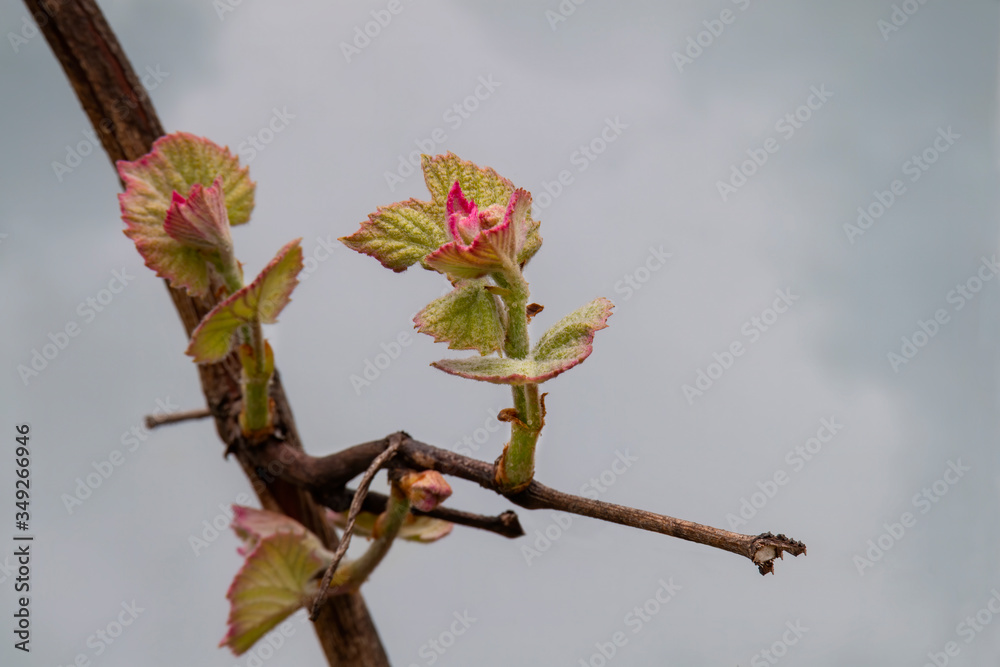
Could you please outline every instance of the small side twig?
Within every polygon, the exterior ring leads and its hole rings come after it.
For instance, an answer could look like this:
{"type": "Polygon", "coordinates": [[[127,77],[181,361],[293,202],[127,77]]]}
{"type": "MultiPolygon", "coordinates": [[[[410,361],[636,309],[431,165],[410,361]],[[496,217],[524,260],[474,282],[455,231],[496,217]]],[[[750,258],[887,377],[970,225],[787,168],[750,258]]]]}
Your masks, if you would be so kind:
{"type": "Polygon", "coordinates": [[[316,620],[337,566],[346,553],[352,537],[357,516],[361,509],[371,482],[375,475],[388,459],[392,457],[403,442],[403,436],[400,432],[388,437],[389,445],[371,463],[360,482],[349,510],[348,518],[342,538],[325,573],[317,595],[313,602],[310,614],[310,620],[316,620]]]}
{"type": "Polygon", "coordinates": [[[206,408],[159,415],[154,414],[145,416],[146,429],[153,429],[165,425],[191,420],[203,419],[213,416],[212,412],[206,408]]]}
{"type": "MultiPolygon", "coordinates": [[[[517,538],[525,535],[516,513],[510,510],[505,511],[495,516],[483,515],[442,506],[429,511],[411,509],[412,515],[425,516],[450,522],[454,524],[488,531],[509,538],[517,538]]],[[[362,510],[375,514],[379,514],[385,510],[388,504],[388,496],[377,492],[369,492],[363,502],[362,510]]],[[[348,508],[351,501],[355,496],[355,491],[349,488],[342,493],[343,505],[339,508],[335,506],[331,507],[335,511],[342,511],[348,508]]],[[[328,506],[338,504],[329,501],[328,506]]]]}

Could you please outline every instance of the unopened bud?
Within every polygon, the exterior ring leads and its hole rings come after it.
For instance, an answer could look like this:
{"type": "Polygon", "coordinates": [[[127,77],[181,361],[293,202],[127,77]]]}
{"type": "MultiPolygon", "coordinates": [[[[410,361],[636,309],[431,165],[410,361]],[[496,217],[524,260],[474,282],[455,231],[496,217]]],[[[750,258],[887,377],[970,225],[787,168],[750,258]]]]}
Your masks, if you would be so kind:
{"type": "Polygon", "coordinates": [[[421,511],[430,511],[445,501],[452,493],[451,487],[440,473],[428,470],[417,473],[409,473],[403,476],[398,483],[400,488],[407,497],[412,507],[421,511]]]}

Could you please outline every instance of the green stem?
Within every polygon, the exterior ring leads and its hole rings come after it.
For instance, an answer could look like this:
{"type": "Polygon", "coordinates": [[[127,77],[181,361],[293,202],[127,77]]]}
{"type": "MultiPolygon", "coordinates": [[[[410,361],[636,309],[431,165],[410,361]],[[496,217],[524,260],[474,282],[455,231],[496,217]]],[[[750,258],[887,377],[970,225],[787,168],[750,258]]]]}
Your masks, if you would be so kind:
{"type": "MultiPolygon", "coordinates": [[[[240,340],[252,349],[252,359],[245,358],[246,354],[241,352],[243,371],[242,389],[243,407],[241,421],[245,434],[267,432],[271,428],[270,411],[269,384],[272,373],[269,367],[268,352],[260,323],[256,321],[240,327],[240,340]]],[[[217,268],[230,295],[243,288],[244,284],[242,270],[233,252],[230,248],[228,252],[220,252],[217,268]]]]}
{"type": "Polygon", "coordinates": [[[248,327],[250,336],[249,349],[241,347],[241,357],[243,368],[243,410],[241,414],[243,428],[246,434],[270,431],[271,425],[269,385],[273,371],[273,355],[264,338],[260,321],[254,321],[248,327]]]}
{"type": "Polygon", "coordinates": [[[393,482],[387,509],[379,519],[379,534],[364,553],[358,559],[344,563],[338,567],[331,581],[330,594],[336,594],[357,588],[369,577],[388,552],[404,523],[411,505],[404,493],[393,482]]]}
{"type": "Polygon", "coordinates": [[[221,275],[229,294],[233,294],[244,286],[242,271],[231,249],[228,253],[224,252],[220,253],[220,261],[217,267],[220,271],[221,275]]]}
{"type": "MultiPolygon", "coordinates": [[[[511,438],[497,464],[496,480],[505,492],[518,492],[529,485],[533,478],[535,449],[542,425],[542,410],[537,384],[511,386],[513,402],[518,421],[511,421],[511,438]]],[[[508,312],[508,326],[504,352],[508,358],[523,359],[528,356],[530,349],[527,309],[530,294],[527,283],[519,271],[493,276],[499,285],[509,291],[504,297],[508,312]]]]}

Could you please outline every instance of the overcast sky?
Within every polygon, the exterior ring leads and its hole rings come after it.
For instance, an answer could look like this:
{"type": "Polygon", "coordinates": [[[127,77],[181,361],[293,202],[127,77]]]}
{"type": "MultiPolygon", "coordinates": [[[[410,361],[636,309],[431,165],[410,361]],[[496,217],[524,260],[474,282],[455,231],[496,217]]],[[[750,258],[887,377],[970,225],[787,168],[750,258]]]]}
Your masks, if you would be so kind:
{"type": "MultiPolygon", "coordinates": [[[[615,665],[858,665],[993,665],[1000,656],[997,393],[1000,302],[997,225],[997,2],[839,2],[429,2],[275,3],[229,0],[160,3],[117,0],[100,3],[168,129],[195,132],[240,152],[259,188],[252,223],[233,232],[239,256],[252,275],[288,240],[301,236],[311,271],[269,336],[307,449],[320,455],[403,428],[420,440],[452,449],[468,438],[480,459],[493,461],[505,442],[492,417],[511,403],[507,389],[445,375],[428,364],[458,354],[417,335],[368,386],[353,381],[447,283],[419,267],[400,275],[330,242],[353,231],[377,206],[428,193],[404,164],[411,151],[454,152],[531,190],[545,243],[527,270],[534,300],[546,306],[532,324],[534,335],[598,295],[615,301],[616,310],[586,363],[545,385],[549,414],[536,461],[539,481],[572,493],[601,478],[599,498],[746,533],[781,532],[807,543],[809,556],[778,561],[775,576],[761,577],[747,560],[695,544],[585,519],[517,510],[529,536],[513,541],[461,527],[435,545],[398,544],[362,590],[394,665],[601,665],[616,636],[615,665]]],[[[13,578],[1,569],[4,665],[69,665],[81,655],[95,666],[254,665],[215,646],[225,632],[226,590],[240,564],[235,536],[206,529],[250,488],[206,421],[126,437],[153,410],[200,408],[204,403],[178,318],[163,287],[120,231],[117,179],[54,57],[20,3],[0,5],[4,132],[0,133],[0,310],[4,324],[0,414],[7,439],[2,470],[13,469],[14,424],[31,426],[32,650],[28,657],[12,648],[13,578]],[[67,326],[77,332],[36,376],[17,371],[67,326]],[[114,456],[120,464],[78,503],[79,485],[114,456]],[[110,644],[98,638],[120,616],[135,620],[110,644]]],[[[299,614],[258,658],[267,666],[323,664],[316,639],[299,614]]],[[[451,507],[495,513],[511,503],[457,481],[451,507]]],[[[6,473],[1,497],[13,497],[13,474],[6,473]]]]}

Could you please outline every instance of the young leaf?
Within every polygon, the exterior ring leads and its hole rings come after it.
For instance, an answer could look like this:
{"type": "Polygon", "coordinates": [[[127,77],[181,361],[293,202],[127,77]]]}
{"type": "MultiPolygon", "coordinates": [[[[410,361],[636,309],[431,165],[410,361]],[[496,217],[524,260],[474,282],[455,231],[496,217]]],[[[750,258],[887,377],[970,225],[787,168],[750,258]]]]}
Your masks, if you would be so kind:
{"type": "Polygon", "coordinates": [[[613,305],[608,299],[598,298],[559,321],[543,335],[526,359],[515,359],[495,357],[474,357],[465,359],[437,361],[431,365],[451,374],[472,379],[500,384],[511,384],[516,385],[541,383],[562,373],[585,360],[593,351],[593,338],[597,331],[606,327],[613,305]]]}
{"type": "Polygon", "coordinates": [[[240,655],[250,648],[260,638],[290,615],[308,603],[318,591],[317,574],[321,573],[329,562],[305,543],[299,534],[283,532],[260,539],[231,584],[227,596],[231,604],[227,632],[219,646],[229,646],[235,655],[240,655]]]}
{"type": "Polygon", "coordinates": [[[252,646],[256,641],[288,616],[311,600],[319,588],[314,577],[330,563],[333,554],[324,548],[318,538],[295,520],[277,513],[234,505],[233,529],[244,542],[238,553],[247,557],[245,563],[234,579],[227,594],[231,604],[227,633],[219,646],[229,646],[237,656],[252,646]]]}
{"type": "Polygon", "coordinates": [[[234,293],[209,312],[194,331],[187,352],[197,363],[214,363],[226,357],[232,350],[234,343],[234,334],[241,325],[254,322],[273,323],[281,311],[290,300],[290,294],[298,283],[297,276],[303,266],[302,251],[299,244],[302,239],[296,239],[283,247],[252,283],[234,293]]]}
{"type": "Polygon", "coordinates": [[[486,279],[459,282],[453,291],[432,302],[417,314],[414,320],[419,332],[433,336],[436,342],[449,342],[449,349],[475,349],[484,355],[502,350],[505,334],[501,315],[502,301],[486,290],[486,279]]]}
{"type": "MultiPolygon", "coordinates": [[[[480,167],[471,162],[460,159],[457,155],[449,152],[433,157],[422,155],[422,167],[426,184],[432,196],[431,202],[420,202],[423,211],[434,220],[446,220],[449,194],[455,182],[459,183],[465,197],[475,202],[481,210],[493,206],[507,207],[515,190],[513,182],[500,176],[494,169],[480,167]]],[[[538,232],[540,222],[532,220],[528,214],[525,232],[526,239],[519,251],[517,261],[522,264],[528,261],[540,248],[542,240],[538,232]]]]}
{"type": "Polygon", "coordinates": [[[443,224],[429,217],[421,208],[421,202],[412,199],[377,209],[354,235],[339,239],[349,248],[377,259],[387,268],[399,273],[417,262],[449,240],[443,224]]]}
{"type": "MultiPolygon", "coordinates": [[[[496,205],[502,208],[507,206],[515,189],[511,182],[501,177],[492,169],[480,167],[449,154],[433,157],[423,156],[422,163],[425,180],[432,197],[430,201],[409,200],[378,208],[353,235],[339,239],[350,248],[378,259],[384,266],[398,272],[404,271],[453,239],[448,232],[446,209],[449,191],[457,181],[467,196],[483,209],[496,205]]],[[[517,257],[518,264],[526,262],[540,247],[541,239],[538,233],[539,223],[526,216],[525,237],[517,257]]]]}
{"type": "MultiPolygon", "coordinates": [[[[450,522],[424,515],[415,515],[411,513],[406,518],[396,538],[423,543],[430,543],[447,536],[452,530],[454,525],[450,522]]],[[[371,537],[378,517],[375,513],[361,511],[357,516],[353,534],[364,537],[371,537]]],[[[339,513],[328,510],[327,515],[336,526],[342,529],[346,527],[347,519],[347,513],[339,513]]]]}
{"type": "Polygon", "coordinates": [[[491,273],[506,272],[520,273],[517,258],[527,236],[527,214],[531,204],[531,195],[522,189],[515,190],[506,206],[493,206],[481,210],[473,200],[466,200],[457,180],[451,190],[446,207],[449,234],[452,239],[425,258],[425,265],[448,275],[452,280],[478,278],[491,273]]]}
{"type": "Polygon", "coordinates": [[[149,267],[178,287],[184,287],[191,295],[202,296],[208,291],[209,275],[204,248],[187,244],[168,234],[164,226],[168,211],[175,200],[175,193],[184,198],[195,194],[191,189],[196,185],[209,188],[219,178],[230,225],[242,224],[248,220],[254,204],[254,183],[249,179],[248,169],[239,167],[238,159],[225,148],[205,139],[186,133],[175,133],[156,140],[151,152],[134,162],[119,161],[116,167],[127,189],[119,197],[123,221],[126,225],[125,234],[133,240],[149,267]]]}
{"type": "Polygon", "coordinates": [[[607,328],[607,321],[615,304],[605,298],[598,298],[564,317],[554,325],[539,339],[531,353],[532,358],[539,361],[573,361],[573,365],[580,363],[590,355],[593,349],[593,341],[596,331],[607,328]]]}
{"type": "Polygon", "coordinates": [[[172,202],[167,212],[164,223],[164,231],[172,238],[187,246],[215,252],[232,252],[232,242],[228,215],[222,190],[222,177],[216,179],[210,187],[205,188],[200,184],[193,185],[187,199],[176,192],[172,194],[172,202]]]}

